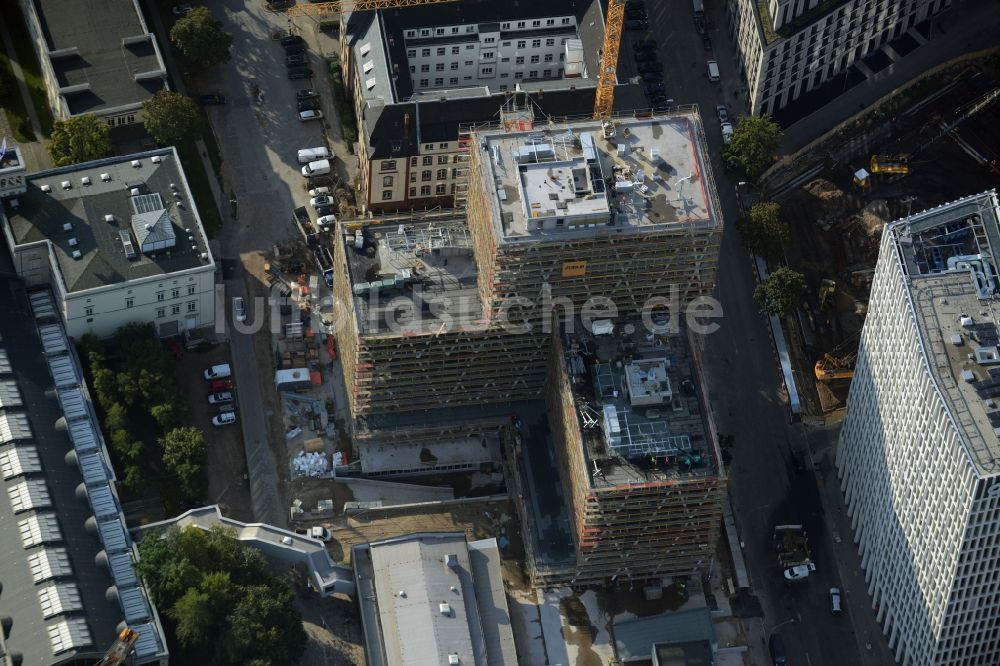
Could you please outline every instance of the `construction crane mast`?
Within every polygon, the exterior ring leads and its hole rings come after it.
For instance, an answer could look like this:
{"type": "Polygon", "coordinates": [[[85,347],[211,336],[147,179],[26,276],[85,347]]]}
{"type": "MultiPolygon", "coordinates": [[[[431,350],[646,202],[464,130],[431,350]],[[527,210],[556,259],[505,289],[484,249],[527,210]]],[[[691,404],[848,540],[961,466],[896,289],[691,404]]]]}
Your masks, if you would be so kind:
{"type": "Polygon", "coordinates": [[[345,11],[362,11],[403,8],[417,6],[439,4],[454,2],[459,0],[339,0],[341,1],[312,3],[306,2],[298,2],[286,11],[290,17],[306,15],[312,16],[343,13],[345,11]]]}
{"type": "Polygon", "coordinates": [[[614,105],[614,92],[624,18],[625,0],[609,0],[600,62],[593,117],[598,120],[607,120],[612,116],[614,105]]]}

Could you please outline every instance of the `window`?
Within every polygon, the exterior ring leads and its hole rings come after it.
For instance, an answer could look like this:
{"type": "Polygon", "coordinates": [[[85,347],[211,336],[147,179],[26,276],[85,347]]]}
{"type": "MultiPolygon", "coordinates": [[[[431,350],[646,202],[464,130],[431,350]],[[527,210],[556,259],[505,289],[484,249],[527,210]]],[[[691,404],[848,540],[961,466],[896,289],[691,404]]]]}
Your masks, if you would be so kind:
{"type": "Polygon", "coordinates": [[[518,49],[522,49],[526,47],[526,41],[524,40],[518,40],[517,43],[517,47],[518,49]]]}
{"type": "Polygon", "coordinates": [[[552,26],[555,24],[555,20],[553,19],[547,19],[546,22],[546,26],[552,26]]]}
{"type": "Polygon", "coordinates": [[[421,52],[421,56],[424,57],[429,57],[430,55],[430,49],[428,48],[423,48],[421,52]]]}
{"type": "Polygon", "coordinates": [[[191,301],[187,303],[187,312],[195,312],[197,308],[197,302],[195,301],[191,301]]]}
{"type": "Polygon", "coordinates": [[[195,285],[188,285],[187,291],[188,295],[194,295],[196,290],[196,289],[195,285]]]}
{"type": "Polygon", "coordinates": [[[437,36],[438,35],[443,35],[445,31],[444,28],[437,28],[435,32],[437,36]]]}
{"type": "Polygon", "coordinates": [[[502,48],[503,47],[510,47],[511,43],[511,41],[505,41],[501,43],[502,48]]]}
{"type": "Polygon", "coordinates": [[[85,307],[85,316],[89,316],[93,315],[93,306],[89,306],[85,307]]]}
{"type": "Polygon", "coordinates": [[[552,62],[553,60],[553,54],[549,53],[544,55],[544,61],[546,62],[552,62]]]}
{"type": "Polygon", "coordinates": [[[430,186],[421,186],[420,193],[421,196],[429,196],[430,194],[430,186]]]}
{"type": "Polygon", "coordinates": [[[171,314],[176,315],[180,314],[180,310],[181,308],[180,304],[175,304],[171,306],[171,314]]]}
{"type": "Polygon", "coordinates": [[[538,73],[537,70],[531,70],[528,75],[529,76],[527,77],[532,79],[537,78],[538,73]]]}
{"type": "Polygon", "coordinates": [[[551,74],[552,70],[550,69],[545,69],[543,72],[543,77],[546,78],[551,78],[551,74]]]}
{"type": "Polygon", "coordinates": [[[554,46],[555,42],[554,38],[547,38],[545,42],[546,47],[550,47],[554,46]]]}
{"type": "Polygon", "coordinates": [[[445,55],[446,49],[443,47],[439,47],[436,52],[438,56],[442,56],[445,55]]]}
{"type": "Polygon", "coordinates": [[[520,21],[518,22],[517,23],[517,28],[525,28],[525,24],[526,25],[524,21],[520,21]]]}
{"type": "Polygon", "coordinates": [[[523,77],[523,72],[517,72],[514,74],[514,78],[517,79],[522,79],[523,77]]]}
{"type": "Polygon", "coordinates": [[[488,37],[484,38],[484,43],[486,43],[490,44],[495,43],[496,40],[495,37],[488,37]]]}
{"type": "Polygon", "coordinates": [[[417,175],[415,171],[410,173],[409,182],[411,183],[415,183],[417,179],[417,175]]]}
{"type": "Polygon", "coordinates": [[[425,73],[429,72],[429,64],[424,64],[420,66],[420,69],[421,73],[425,73]]]}
{"type": "MultiPolygon", "coordinates": [[[[422,165],[427,166],[432,165],[434,160],[433,156],[424,156],[422,159],[422,165]]],[[[433,145],[428,145],[430,146],[425,146],[425,149],[433,149],[433,145]]]]}
{"type": "Polygon", "coordinates": [[[517,65],[524,64],[524,57],[522,56],[517,56],[515,62],[517,65]]]}
{"type": "Polygon", "coordinates": [[[474,61],[466,61],[464,62],[465,66],[472,66],[474,65],[474,61]]]}
{"type": "Polygon", "coordinates": [[[508,63],[510,62],[510,58],[508,57],[502,57],[501,60],[502,63],[508,63]]]}
{"type": "Polygon", "coordinates": [[[449,85],[457,85],[458,83],[458,78],[456,77],[451,77],[449,80],[449,85]]]}
{"type": "Polygon", "coordinates": [[[539,39],[535,39],[533,40],[532,41],[532,48],[539,48],[541,45],[541,40],[539,39]]]}
{"type": "Polygon", "coordinates": [[[453,34],[457,34],[459,32],[459,28],[457,27],[452,27],[451,29],[451,33],[453,34]]]}
{"type": "Polygon", "coordinates": [[[178,289],[172,289],[171,296],[173,298],[178,298],[180,295],[180,290],[178,289]]]}
{"type": "Polygon", "coordinates": [[[106,123],[109,127],[113,127],[115,124],[115,120],[112,118],[108,118],[107,120],[106,118],[106,123]]]}
{"type": "Polygon", "coordinates": [[[421,180],[427,182],[425,181],[430,181],[432,176],[432,171],[430,170],[424,170],[421,176],[421,180]]]}
{"type": "Polygon", "coordinates": [[[416,50],[414,49],[408,49],[407,52],[407,56],[408,58],[412,58],[416,57],[416,50]]]}
{"type": "Polygon", "coordinates": [[[457,70],[459,66],[458,63],[459,62],[454,62],[450,63],[450,69],[453,70],[457,70]]]}
{"type": "Polygon", "coordinates": [[[162,292],[157,292],[156,297],[157,295],[157,301],[161,301],[165,300],[165,292],[160,291],[162,292]]]}
{"type": "Polygon", "coordinates": [[[165,308],[157,308],[156,312],[156,316],[157,318],[161,318],[165,317],[165,308]]]}
{"type": "Polygon", "coordinates": [[[393,185],[393,177],[391,176],[384,176],[383,179],[383,187],[392,187],[393,185]]]}
{"type": "Polygon", "coordinates": [[[541,23],[540,24],[540,20],[533,20],[532,23],[532,27],[539,27],[541,23]]]}
{"type": "Polygon", "coordinates": [[[493,73],[493,68],[491,67],[485,67],[481,70],[483,75],[488,75],[493,73]]]}
{"type": "Polygon", "coordinates": [[[417,166],[417,156],[416,158],[415,156],[411,158],[410,162],[410,166],[417,166]]]}
{"type": "Polygon", "coordinates": [[[411,198],[416,196],[416,188],[414,187],[410,187],[408,193],[409,191],[409,197],[411,197],[411,198]]]}
{"type": "Polygon", "coordinates": [[[391,200],[392,198],[392,191],[390,190],[383,190],[382,195],[382,200],[384,201],[391,200]]]}
{"type": "Polygon", "coordinates": [[[435,78],[434,83],[435,86],[439,86],[443,85],[443,78],[435,78]]]}
{"type": "Polygon", "coordinates": [[[397,164],[395,160],[386,160],[381,163],[380,171],[385,172],[393,172],[397,170],[397,164]]]}
{"type": "Polygon", "coordinates": [[[443,71],[444,69],[444,63],[436,63],[435,67],[435,71],[443,71]]]}
{"type": "MultiPolygon", "coordinates": [[[[449,164],[449,157],[446,155],[442,155],[438,157],[437,164],[449,164]]],[[[447,148],[447,144],[443,144],[440,146],[442,149],[447,148]]]]}
{"type": "Polygon", "coordinates": [[[446,192],[446,185],[442,183],[443,184],[438,184],[435,189],[435,194],[438,195],[444,195],[446,192]]]}
{"type": "Polygon", "coordinates": [[[454,56],[460,53],[460,47],[456,46],[452,47],[451,52],[454,56]]]}
{"type": "Polygon", "coordinates": [[[563,18],[561,19],[561,23],[562,25],[566,25],[570,24],[570,18],[563,18]]]}
{"type": "Polygon", "coordinates": [[[428,86],[429,82],[429,80],[427,79],[421,79],[420,82],[420,87],[424,87],[428,86]]]}
{"type": "Polygon", "coordinates": [[[475,46],[474,44],[469,44],[467,45],[466,46],[466,50],[472,50],[476,47],[475,46]]]}
{"type": "Polygon", "coordinates": [[[531,56],[530,61],[533,64],[537,64],[540,60],[540,56],[536,54],[531,56]]]}
{"type": "Polygon", "coordinates": [[[495,57],[495,53],[491,51],[487,51],[489,52],[483,52],[482,54],[482,58],[485,59],[492,59],[495,57]]]}
{"type": "Polygon", "coordinates": [[[125,307],[128,308],[132,308],[134,305],[134,298],[130,297],[125,299],[125,307]]]}
{"type": "Polygon", "coordinates": [[[439,169],[437,172],[437,178],[438,180],[442,180],[447,178],[447,169],[439,169]]]}

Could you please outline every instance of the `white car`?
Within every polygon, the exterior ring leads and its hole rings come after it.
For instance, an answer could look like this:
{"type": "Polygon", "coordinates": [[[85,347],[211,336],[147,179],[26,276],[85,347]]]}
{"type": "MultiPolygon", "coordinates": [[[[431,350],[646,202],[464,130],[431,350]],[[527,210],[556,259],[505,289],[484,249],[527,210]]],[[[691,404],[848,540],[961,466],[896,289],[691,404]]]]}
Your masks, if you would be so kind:
{"type": "Polygon", "coordinates": [[[784,578],[789,581],[797,581],[806,579],[816,568],[814,563],[810,562],[807,564],[801,564],[790,567],[784,570],[784,578]]]}
{"type": "Polygon", "coordinates": [[[243,322],[246,320],[246,314],[243,297],[234,297],[233,302],[233,311],[236,321],[243,322]]]}
{"type": "Polygon", "coordinates": [[[732,138],[733,132],[733,128],[732,124],[728,122],[725,122],[721,124],[722,135],[724,144],[728,144],[732,138]]]}
{"type": "Polygon", "coordinates": [[[319,217],[316,221],[316,225],[325,231],[326,230],[335,225],[336,221],[335,215],[324,215],[326,216],[319,217]]]}
{"type": "Polygon", "coordinates": [[[333,205],[333,201],[331,197],[327,196],[316,196],[310,199],[310,205],[314,208],[318,208],[324,206],[328,206],[333,205]]]}
{"type": "Polygon", "coordinates": [[[190,4],[186,3],[172,7],[172,13],[176,16],[183,16],[192,11],[193,11],[194,7],[190,4]]]}
{"type": "Polygon", "coordinates": [[[226,411],[228,412],[223,412],[213,417],[212,422],[213,426],[220,427],[222,426],[236,423],[236,414],[232,411],[226,411]]]}
{"type": "Polygon", "coordinates": [[[323,114],[321,110],[307,110],[299,112],[299,120],[304,121],[317,120],[322,118],[323,114]]]}
{"type": "Polygon", "coordinates": [[[729,121],[728,116],[728,110],[725,104],[719,104],[716,108],[717,114],[720,124],[724,124],[729,121]]]}
{"type": "Polygon", "coordinates": [[[209,394],[208,399],[209,404],[221,404],[233,402],[233,396],[232,392],[227,391],[225,392],[221,392],[209,394]]]}
{"type": "Polygon", "coordinates": [[[836,587],[830,588],[831,608],[832,614],[837,615],[841,613],[841,593],[840,589],[836,587]]]}
{"type": "Polygon", "coordinates": [[[309,189],[308,193],[310,197],[317,197],[330,195],[331,191],[329,187],[319,187],[315,188],[309,189]]]}

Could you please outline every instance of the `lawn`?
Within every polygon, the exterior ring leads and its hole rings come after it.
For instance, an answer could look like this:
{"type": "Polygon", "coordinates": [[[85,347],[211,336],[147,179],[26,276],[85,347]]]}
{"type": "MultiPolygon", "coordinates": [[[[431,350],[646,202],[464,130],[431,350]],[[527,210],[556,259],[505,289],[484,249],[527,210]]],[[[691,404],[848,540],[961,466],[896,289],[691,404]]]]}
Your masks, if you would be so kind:
{"type": "Polygon", "coordinates": [[[53,119],[47,98],[46,89],[39,62],[28,32],[24,27],[25,23],[21,10],[16,2],[5,2],[0,4],[0,17],[11,29],[9,30],[18,60],[21,66],[43,133],[46,137],[50,135],[53,123],[53,119]]]}
{"type": "MultiPolygon", "coordinates": [[[[192,140],[177,146],[177,148],[182,165],[196,203],[206,234],[212,238],[221,229],[222,221],[219,211],[219,207],[214,197],[208,180],[209,176],[205,171],[203,162],[198,154],[196,145],[192,140]]],[[[211,158],[211,147],[208,152],[211,158]]],[[[211,134],[210,130],[205,134],[211,134]]],[[[209,143],[207,137],[205,143],[209,143]]]]}
{"type": "Polygon", "coordinates": [[[331,62],[329,66],[334,100],[337,113],[340,122],[343,139],[353,151],[354,143],[358,140],[357,125],[353,106],[347,97],[343,81],[339,62],[331,62]]]}
{"type": "Polygon", "coordinates": [[[0,102],[7,120],[13,131],[15,140],[20,143],[27,143],[35,140],[33,131],[11,67],[11,62],[5,51],[0,50],[0,75],[7,84],[8,90],[7,94],[0,98],[0,102]]]}

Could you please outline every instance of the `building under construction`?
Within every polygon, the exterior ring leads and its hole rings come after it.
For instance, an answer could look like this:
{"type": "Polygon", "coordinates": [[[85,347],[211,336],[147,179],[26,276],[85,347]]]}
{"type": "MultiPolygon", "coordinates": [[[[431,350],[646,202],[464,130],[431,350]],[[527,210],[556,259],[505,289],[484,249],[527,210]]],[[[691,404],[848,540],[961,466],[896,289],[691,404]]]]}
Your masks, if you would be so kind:
{"type": "Polygon", "coordinates": [[[721,505],[726,479],[700,373],[697,348],[682,326],[661,326],[655,332],[628,320],[620,322],[598,321],[589,332],[581,327],[556,337],[550,367],[547,412],[575,550],[575,562],[553,567],[536,558],[531,567],[532,578],[539,584],[650,581],[707,571],[713,559],[721,522],[721,505]]]}
{"type": "Polygon", "coordinates": [[[500,126],[470,129],[461,138],[468,151],[466,178],[455,193],[466,214],[374,219],[341,225],[335,249],[338,276],[334,281],[334,294],[345,310],[338,333],[352,416],[526,400],[542,396],[550,350],[553,315],[573,318],[592,299],[610,299],[619,316],[637,315],[651,297],[673,298],[675,308],[713,290],[722,224],[700,118],[695,107],[686,107],[665,115],[537,124],[526,109],[505,109],[500,126]]]}

